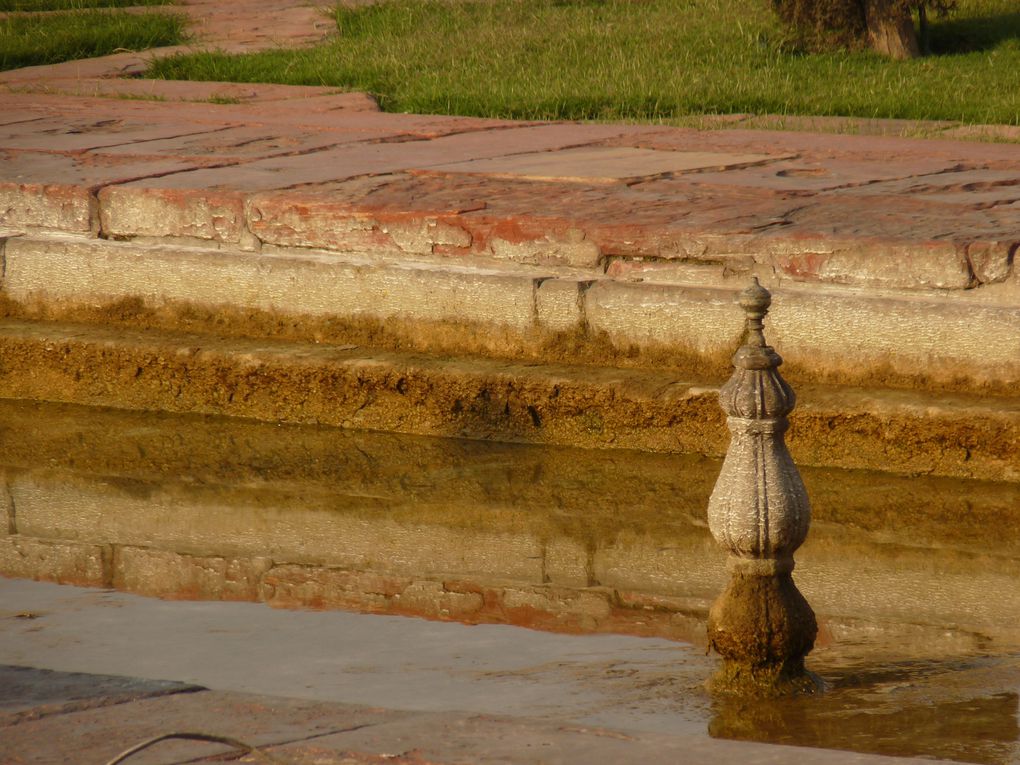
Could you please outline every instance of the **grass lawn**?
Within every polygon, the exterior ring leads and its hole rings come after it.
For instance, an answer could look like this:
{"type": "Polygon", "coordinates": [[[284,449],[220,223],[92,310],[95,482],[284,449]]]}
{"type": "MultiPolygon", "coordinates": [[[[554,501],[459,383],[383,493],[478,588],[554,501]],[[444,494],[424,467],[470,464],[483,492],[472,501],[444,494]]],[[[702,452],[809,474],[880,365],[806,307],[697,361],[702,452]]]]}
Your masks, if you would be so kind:
{"type": "Polygon", "coordinates": [[[0,19],[0,70],[105,55],[121,50],[136,50],[179,43],[183,40],[186,21],[183,15],[159,12],[133,13],[94,9],[35,15],[11,15],[0,19]]]}
{"type": "Polygon", "coordinates": [[[148,75],[161,78],[324,85],[371,91],[386,110],[522,118],[660,120],[705,113],[760,113],[959,120],[975,123],[1020,124],[1020,5],[1017,0],[960,0],[960,11],[949,19],[933,19],[932,43],[936,56],[905,62],[887,61],[866,52],[807,54],[788,41],[762,0],[488,0],[481,2],[430,0],[389,0],[375,6],[336,9],[338,37],[316,48],[235,55],[204,53],[155,61],[148,75]]]}

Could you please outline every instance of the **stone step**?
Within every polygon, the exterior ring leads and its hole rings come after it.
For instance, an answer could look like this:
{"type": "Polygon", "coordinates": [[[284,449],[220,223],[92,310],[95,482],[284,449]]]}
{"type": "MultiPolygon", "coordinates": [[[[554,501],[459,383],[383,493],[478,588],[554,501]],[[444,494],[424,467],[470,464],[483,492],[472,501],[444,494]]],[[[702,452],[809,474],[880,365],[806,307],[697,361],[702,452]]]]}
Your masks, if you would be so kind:
{"type": "MultiPolygon", "coordinates": [[[[216,414],[278,422],[308,423],[415,434],[578,446],[722,455],[728,440],[714,385],[682,376],[674,371],[543,364],[478,357],[448,357],[345,345],[9,319],[0,322],[0,397],[51,401],[139,410],[216,414]]],[[[1020,482],[1020,398],[802,385],[788,440],[795,459],[802,464],[1013,482],[1020,482]]]]}
{"type": "Polygon", "coordinates": [[[754,272],[775,295],[766,335],[787,362],[783,373],[793,382],[1014,396],[1020,372],[1020,312],[1013,283],[992,284],[973,290],[862,289],[851,285],[790,282],[751,266],[742,271],[702,262],[663,270],[593,272],[572,267],[395,254],[382,248],[343,252],[296,248],[250,251],[54,234],[4,238],[2,296],[7,317],[324,342],[457,355],[467,354],[541,362],[666,369],[690,379],[724,380],[730,372],[729,358],[739,342],[743,324],[734,298],[754,272]]]}

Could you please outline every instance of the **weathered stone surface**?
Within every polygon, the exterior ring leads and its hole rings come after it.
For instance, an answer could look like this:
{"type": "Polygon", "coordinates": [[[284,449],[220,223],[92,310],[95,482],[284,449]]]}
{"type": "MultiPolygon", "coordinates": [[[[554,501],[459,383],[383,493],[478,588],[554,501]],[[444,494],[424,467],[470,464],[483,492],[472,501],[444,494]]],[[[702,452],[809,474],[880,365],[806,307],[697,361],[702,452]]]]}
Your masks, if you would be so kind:
{"type": "Polygon", "coordinates": [[[592,560],[593,579],[601,585],[623,592],[641,592],[654,596],[668,596],[683,593],[708,600],[716,593],[724,579],[723,567],[717,559],[717,548],[706,534],[687,539],[684,544],[676,540],[669,546],[661,545],[649,548],[639,536],[621,536],[614,545],[597,550],[592,560]]]}
{"type": "Polygon", "coordinates": [[[609,617],[611,610],[608,592],[588,591],[584,592],[566,591],[560,588],[531,589],[505,588],[502,594],[502,606],[512,621],[527,623],[535,618],[531,613],[544,615],[548,614],[560,619],[578,620],[581,627],[595,628],[600,620],[609,617]]]}
{"type": "Polygon", "coordinates": [[[952,242],[847,242],[836,238],[801,241],[787,241],[771,245],[771,259],[780,274],[798,282],[813,282],[908,290],[964,289],[970,286],[973,277],[964,252],[952,242]]]}
{"type": "Polygon", "coordinates": [[[171,551],[140,547],[117,546],[112,571],[112,581],[116,588],[139,594],[174,598],[212,600],[257,600],[262,576],[272,567],[272,560],[262,557],[229,558],[220,556],[198,556],[171,551]]]}
{"type": "Polygon", "coordinates": [[[27,184],[0,182],[0,225],[15,229],[49,229],[67,232],[89,232],[91,227],[91,213],[93,202],[87,190],[55,184],[27,184]]]}
{"type": "Polygon", "coordinates": [[[99,218],[102,233],[111,237],[127,237],[140,236],[195,239],[237,244],[241,243],[244,220],[242,195],[236,192],[220,192],[206,190],[199,194],[166,189],[136,189],[129,186],[111,186],[101,190],[98,198],[99,218]]]}
{"type": "Polygon", "coordinates": [[[993,242],[980,241],[970,243],[966,250],[967,257],[975,277],[979,283],[986,284],[1002,282],[1007,280],[1016,267],[1014,263],[1019,242],[1013,241],[999,241],[993,242]]]}
{"type": "Polygon", "coordinates": [[[1014,378],[1020,371],[1020,338],[1017,329],[1020,316],[1015,309],[978,302],[952,301],[937,303],[927,301],[897,300],[890,297],[834,294],[816,295],[799,291],[786,290],[777,295],[771,317],[771,340],[787,361],[789,368],[797,370],[817,362],[823,344],[830,349],[831,381],[839,381],[865,365],[875,369],[875,379],[880,379],[882,368],[917,379],[948,379],[950,364],[971,374],[976,382],[1014,378]],[[938,332],[931,331],[933,316],[938,316],[938,332]]]}
{"type": "Polygon", "coordinates": [[[568,228],[564,230],[551,230],[547,227],[542,233],[528,231],[530,227],[526,222],[508,221],[492,228],[488,233],[486,245],[487,253],[497,260],[536,265],[561,265],[591,269],[599,263],[602,253],[597,243],[588,239],[584,231],[577,228],[568,228]]]}
{"type": "Polygon", "coordinates": [[[592,331],[606,333],[615,342],[623,344],[665,344],[692,353],[711,355],[728,354],[739,338],[739,329],[726,329],[732,318],[732,292],[727,290],[707,289],[651,284],[646,285],[599,279],[584,293],[584,309],[587,322],[592,331]],[[704,332],[705,327],[712,327],[712,332],[704,332]]]}
{"type": "Polygon", "coordinates": [[[256,195],[247,203],[247,226],[264,244],[286,247],[321,248],[343,252],[369,252],[373,254],[421,256],[425,255],[467,253],[472,241],[472,234],[463,227],[457,215],[461,210],[414,213],[391,213],[384,211],[345,209],[325,195],[302,196],[276,193],[256,195]]]}
{"type": "Polygon", "coordinates": [[[784,157],[765,154],[737,154],[702,152],[662,151],[622,147],[567,148],[557,152],[525,153],[503,158],[479,160],[431,166],[431,172],[482,174],[492,176],[520,177],[537,180],[557,180],[605,183],[630,180],[698,170],[725,169],[761,164],[784,157]]]}
{"type": "Polygon", "coordinates": [[[120,146],[136,146],[132,154],[138,154],[139,144],[191,135],[200,136],[209,132],[213,128],[178,124],[154,124],[147,120],[50,117],[0,127],[0,147],[9,150],[25,150],[55,152],[70,154],[92,151],[120,146]]]}
{"type": "Polygon", "coordinates": [[[690,179],[695,185],[710,187],[740,187],[766,190],[778,194],[833,191],[855,189],[862,193],[881,188],[883,182],[901,182],[904,178],[923,177],[952,171],[958,165],[947,159],[939,159],[858,153],[851,150],[841,157],[836,171],[826,158],[810,152],[801,157],[786,159],[780,158],[773,162],[758,164],[751,167],[703,172],[690,179]]]}
{"type": "MultiPolygon", "coordinates": [[[[501,273],[487,268],[444,267],[410,263],[379,263],[366,259],[339,259],[323,254],[245,254],[177,247],[139,247],[129,244],[67,239],[42,241],[20,238],[11,240],[6,247],[7,268],[3,291],[13,300],[38,300],[69,304],[140,299],[152,305],[174,300],[209,306],[234,306],[243,310],[254,308],[300,315],[362,317],[481,323],[524,330],[534,325],[534,277],[528,274],[501,273]]],[[[214,228],[230,218],[208,218],[214,228]]],[[[139,210],[142,219],[158,221],[146,214],[139,210]]]]}
{"type": "Polygon", "coordinates": [[[383,612],[390,610],[390,604],[393,597],[408,588],[413,580],[407,577],[321,567],[290,565],[279,565],[273,567],[262,579],[259,598],[269,604],[278,607],[344,608],[353,610],[383,612]]]}
{"type": "MultiPolygon", "coordinates": [[[[105,147],[98,151],[105,156],[133,155],[143,151],[149,156],[185,158],[194,161],[237,163],[255,158],[281,156],[322,150],[342,144],[390,137],[394,132],[385,129],[373,132],[362,130],[335,130],[281,135],[279,131],[269,126],[212,126],[207,130],[184,135],[172,135],[162,139],[154,138],[145,142],[144,147],[128,142],[114,146],[105,147]]],[[[296,108],[305,108],[306,104],[302,102],[296,108]]]]}
{"type": "Polygon", "coordinates": [[[32,579],[94,587],[104,586],[108,580],[105,562],[107,553],[103,545],[78,543],[64,540],[38,539],[20,534],[0,537],[0,575],[10,577],[32,579]]]}
{"type": "Polygon", "coordinates": [[[4,472],[0,471],[0,537],[17,534],[16,512],[8,478],[4,472]]]}
{"type": "Polygon", "coordinates": [[[452,592],[447,590],[441,582],[414,582],[401,592],[393,596],[393,605],[396,609],[443,619],[468,620],[481,609],[484,603],[482,595],[476,592],[452,592]]]}
{"type": "Polygon", "coordinates": [[[734,277],[745,278],[754,268],[753,258],[734,256],[723,262],[714,262],[710,257],[702,262],[694,262],[666,259],[636,257],[632,258],[612,258],[608,264],[606,271],[606,276],[629,281],[650,282],[696,286],[723,286],[733,281],[734,277]]]}
{"type": "Polygon", "coordinates": [[[94,189],[102,185],[194,167],[193,163],[165,159],[147,160],[131,157],[105,159],[88,155],[72,155],[44,152],[5,150],[0,142],[0,226],[21,230],[45,230],[80,233],[90,233],[97,205],[93,196],[94,189]]]}
{"type": "Polygon", "coordinates": [[[164,176],[125,186],[123,193],[143,193],[153,189],[177,190],[184,196],[198,196],[211,190],[226,189],[249,193],[272,191],[297,186],[341,181],[365,175],[422,169],[454,160],[499,156],[516,153],[524,149],[554,150],[586,140],[593,142],[620,133],[618,127],[593,125],[581,127],[563,124],[524,125],[500,131],[499,139],[495,141],[489,131],[470,131],[421,140],[365,142],[285,157],[264,157],[230,167],[198,169],[188,173],[164,176]]]}
{"type": "MultiPolygon", "coordinates": [[[[980,302],[916,300],[828,291],[818,293],[801,289],[790,289],[777,296],[772,323],[772,342],[798,374],[809,369],[832,381],[845,380],[869,368],[876,379],[890,372],[920,378],[949,380],[951,365],[976,380],[1013,379],[1020,371],[1020,327],[1015,309],[980,302]],[[930,332],[931,315],[939,316],[939,333],[930,332]]],[[[730,314],[730,292],[670,285],[639,284],[599,280],[585,293],[585,316],[592,331],[604,331],[616,344],[665,345],[684,351],[708,356],[728,353],[738,339],[738,333],[724,330],[730,314]]]]}
{"type": "Polygon", "coordinates": [[[536,303],[537,321],[539,325],[555,331],[569,331],[582,328],[584,319],[582,309],[583,293],[589,283],[563,279],[543,279],[538,285],[536,295],[536,303]]]}
{"type": "Polygon", "coordinates": [[[543,579],[554,585],[576,587],[585,587],[595,583],[595,577],[593,569],[593,561],[597,552],[572,539],[554,537],[545,541],[543,548],[543,579]]]}

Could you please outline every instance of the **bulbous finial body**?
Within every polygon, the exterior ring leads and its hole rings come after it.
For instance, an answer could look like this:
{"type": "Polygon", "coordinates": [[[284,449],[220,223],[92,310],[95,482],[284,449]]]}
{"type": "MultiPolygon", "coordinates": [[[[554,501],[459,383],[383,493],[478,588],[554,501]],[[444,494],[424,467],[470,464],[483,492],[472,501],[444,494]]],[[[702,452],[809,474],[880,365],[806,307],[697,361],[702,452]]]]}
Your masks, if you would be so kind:
{"type": "Polygon", "coordinates": [[[810,520],[810,504],[799,473],[785,445],[784,436],[788,426],[787,416],[795,406],[796,396],[777,370],[783,359],[764,341],[763,320],[771,303],[771,295],[755,281],[740,295],[740,303],[746,314],[747,332],[745,342],[733,357],[734,373],[720,391],[720,403],[727,416],[732,438],[721,472],[710,499],[708,512],[710,529],[714,537],[735,556],[743,558],[789,559],[806,538],[810,520]]]}

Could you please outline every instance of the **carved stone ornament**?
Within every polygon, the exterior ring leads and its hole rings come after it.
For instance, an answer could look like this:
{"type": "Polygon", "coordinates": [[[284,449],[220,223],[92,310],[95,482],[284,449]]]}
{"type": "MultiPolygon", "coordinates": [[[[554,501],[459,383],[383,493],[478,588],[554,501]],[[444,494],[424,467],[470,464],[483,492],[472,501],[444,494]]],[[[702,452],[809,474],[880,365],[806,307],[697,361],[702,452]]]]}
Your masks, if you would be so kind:
{"type": "Polygon", "coordinates": [[[746,315],[746,339],[733,358],[734,373],[720,391],[720,403],[726,414],[732,440],[708,505],[709,528],[715,539],[729,552],[730,584],[709,611],[709,643],[723,658],[723,666],[711,683],[712,689],[767,695],[816,689],[817,680],[804,669],[804,656],[812,649],[817,631],[814,613],[792,581],[793,554],[806,538],[810,522],[810,505],[801,477],[785,445],[784,435],[797,398],[777,370],[783,360],[765,341],[762,323],[771,303],[771,294],[754,279],[752,285],[741,293],[739,302],[746,315]]]}

